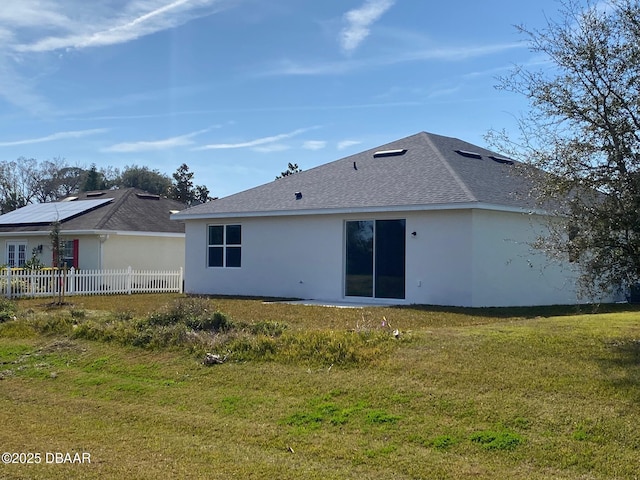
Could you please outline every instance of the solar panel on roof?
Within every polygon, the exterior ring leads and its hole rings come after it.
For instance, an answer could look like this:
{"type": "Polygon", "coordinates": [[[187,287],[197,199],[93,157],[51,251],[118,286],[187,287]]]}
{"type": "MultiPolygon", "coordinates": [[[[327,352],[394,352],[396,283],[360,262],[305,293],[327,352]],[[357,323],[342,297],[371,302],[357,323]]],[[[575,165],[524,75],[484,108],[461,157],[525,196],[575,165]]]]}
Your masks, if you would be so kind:
{"type": "Polygon", "coordinates": [[[61,202],[34,204],[26,206],[0,216],[0,225],[33,224],[46,224],[58,221],[62,221],[86,212],[112,201],[111,197],[97,200],[84,200],[69,202],[61,202]]]}

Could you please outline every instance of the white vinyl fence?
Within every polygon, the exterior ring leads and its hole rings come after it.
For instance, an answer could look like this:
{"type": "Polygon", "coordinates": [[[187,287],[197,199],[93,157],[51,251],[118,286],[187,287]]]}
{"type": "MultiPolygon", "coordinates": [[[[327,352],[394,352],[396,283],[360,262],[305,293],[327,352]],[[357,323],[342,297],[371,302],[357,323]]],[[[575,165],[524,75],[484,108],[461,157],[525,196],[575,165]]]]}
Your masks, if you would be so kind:
{"type": "Polygon", "coordinates": [[[7,268],[0,270],[0,294],[9,298],[58,296],[61,292],[65,295],[99,295],[144,293],[183,292],[183,270],[169,271],[134,270],[130,267],[126,269],[112,270],[77,270],[73,268],[67,270],[47,269],[36,270],[7,268]]]}

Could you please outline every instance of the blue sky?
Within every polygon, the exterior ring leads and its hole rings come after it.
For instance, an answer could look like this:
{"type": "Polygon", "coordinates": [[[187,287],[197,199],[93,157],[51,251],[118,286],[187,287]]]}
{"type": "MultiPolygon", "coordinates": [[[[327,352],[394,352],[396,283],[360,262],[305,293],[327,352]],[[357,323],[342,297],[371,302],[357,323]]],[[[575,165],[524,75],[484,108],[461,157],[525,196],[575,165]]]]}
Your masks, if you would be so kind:
{"type": "Polygon", "coordinates": [[[3,0],[0,16],[0,160],[14,160],[22,156],[45,160],[63,156],[70,165],[124,168],[135,163],[172,174],[182,162],[189,165],[198,184],[207,184],[213,196],[224,196],[273,180],[291,161],[306,169],[421,131],[457,137],[484,146],[483,135],[491,128],[514,131],[514,118],[528,108],[524,97],[495,90],[496,76],[507,74],[514,64],[535,65],[539,60],[513,26],[543,27],[546,17],[554,18],[560,5],[554,0],[527,2],[504,0],[430,2],[423,0],[106,0],[3,0]]]}

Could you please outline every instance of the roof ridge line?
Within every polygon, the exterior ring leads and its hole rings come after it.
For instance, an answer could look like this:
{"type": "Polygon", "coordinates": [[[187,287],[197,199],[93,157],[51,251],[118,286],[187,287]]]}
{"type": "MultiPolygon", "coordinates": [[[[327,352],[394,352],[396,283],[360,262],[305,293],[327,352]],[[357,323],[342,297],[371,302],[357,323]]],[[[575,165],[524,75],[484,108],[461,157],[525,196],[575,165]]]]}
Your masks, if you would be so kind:
{"type": "Polygon", "coordinates": [[[113,206],[111,211],[100,220],[96,225],[96,229],[101,229],[112,217],[117,211],[120,205],[124,202],[126,198],[128,198],[134,189],[135,188],[129,187],[125,193],[118,199],[113,202],[113,206]]]}
{"type": "Polygon", "coordinates": [[[436,154],[438,158],[449,172],[454,179],[469,197],[471,202],[479,202],[478,198],[472,193],[470,189],[467,185],[460,177],[451,166],[444,156],[440,151],[435,145],[427,132],[422,132],[432,149],[436,154]]]}

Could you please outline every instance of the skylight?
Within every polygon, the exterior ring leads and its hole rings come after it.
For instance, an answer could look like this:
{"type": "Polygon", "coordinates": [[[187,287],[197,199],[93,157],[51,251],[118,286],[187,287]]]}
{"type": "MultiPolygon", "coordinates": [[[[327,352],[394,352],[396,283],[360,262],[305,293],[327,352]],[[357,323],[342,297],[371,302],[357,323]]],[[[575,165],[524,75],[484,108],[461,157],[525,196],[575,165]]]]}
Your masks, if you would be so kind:
{"type": "Polygon", "coordinates": [[[160,198],[160,196],[155,194],[145,193],[136,193],[136,196],[139,198],[144,199],[148,199],[159,200],[160,198]]]}
{"type": "Polygon", "coordinates": [[[455,152],[462,156],[470,158],[481,159],[482,155],[478,153],[470,151],[462,150],[455,150],[455,152]]]}
{"type": "Polygon", "coordinates": [[[403,155],[408,151],[405,149],[392,149],[390,150],[386,150],[376,151],[373,155],[374,159],[375,158],[394,156],[399,156],[403,155]]]}
{"type": "Polygon", "coordinates": [[[496,162],[504,164],[513,165],[514,163],[514,161],[510,159],[502,157],[492,156],[488,157],[490,158],[496,162]]]}
{"type": "Polygon", "coordinates": [[[88,197],[98,197],[103,195],[106,193],[103,191],[98,191],[94,192],[89,192],[85,195],[88,197]]]}

